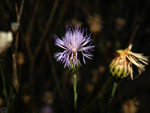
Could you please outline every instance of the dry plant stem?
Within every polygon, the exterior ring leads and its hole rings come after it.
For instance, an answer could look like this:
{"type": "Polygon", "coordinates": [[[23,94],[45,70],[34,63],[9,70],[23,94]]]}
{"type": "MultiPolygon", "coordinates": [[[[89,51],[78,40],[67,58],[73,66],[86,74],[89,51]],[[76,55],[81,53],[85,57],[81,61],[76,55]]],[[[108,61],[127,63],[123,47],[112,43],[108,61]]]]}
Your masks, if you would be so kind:
{"type": "Polygon", "coordinates": [[[13,80],[13,84],[18,94],[18,87],[19,83],[18,83],[17,70],[17,66],[16,61],[17,63],[16,58],[16,54],[14,54],[12,55],[13,63],[13,74],[12,78],[13,80]]]}
{"type": "Polygon", "coordinates": [[[55,0],[52,10],[52,12],[50,14],[48,21],[46,25],[46,27],[43,34],[42,35],[39,42],[37,47],[35,51],[34,57],[36,58],[39,53],[43,43],[46,36],[49,31],[49,29],[51,25],[53,18],[57,8],[59,0],[55,0]]]}
{"type": "Polygon", "coordinates": [[[12,13],[12,7],[13,7],[9,0],[5,0],[4,2],[5,2],[7,6],[9,11],[12,13]]]}
{"type": "Polygon", "coordinates": [[[67,82],[69,78],[69,72],[68,71],[70,70],[65,69],[63,73],[61,78],[62,84],[62,95],[65,95],[65,93],[67,89],[65,88],[67,88],[66,84],[67,86],[67,82]]]}
{"type": "Polygon", "coordinates": [[[49,28],[52,22],[54,14],[58,5],[58,0],[56,0],[53,7],[52,11],[49,17],[48,21],[46,25],[46,27],[42,36],[39,42],[34,54],[32,55],[30,52],[31,52],[31,48],[29,47],[29,43],[27,44],[28,46],[27,45],[30,54],[31,54],[31,61],[30,72],[31,70],[30,74],[31,78],[31,82],[33,82],[33,76],[32,78],[33,74],[34,64],[37,56],[40,51],[42,45],[47,33],[48,33],[49,28]]]}
{"type": "MultiPolygon", "coordinates": [[[[18,94],[18,84],[17,71],[17,60],[16,56],[17,56],[18,45],[19,35],[19,31],[17,31],[16,34],[15,46],[15,50],[13,56],[12,55],[13,59],[13,83],[16,89],[16,90],[18,94]]],[[[20,7],[20,11],[18,11],[18,7],[16,2],[15,4],[15,8],[16,12],[17,23],[20,24],[20,21],[21,17],[24,4],[24,0],[22,0],[21,6],[20,7]]]]}
{"type": "Polygon", "coordinates": [[[11,106],[10,103],[11,99],[13,103],[14,99],[12,99],[13,91],[12,87],[10,87],[9,97],[8,98],[7,109],[9,110],[11,106]]]}
{"type": "Polygon", "coordinates": [[[36,0],[35,8],[34,9],[33,14],[31,18],[31,22],[30,20],[29,26],[27,32],[25,36],[25,42],[28,54],[30,59],[32,58],[32,53],[30,45],[31,33],[33,29],[33,25],[34,25],[36,19],[36,15],[38,11],[39,4],[39,0],[36,0]]]}
{"type": "Polygon", "coordinates": [[[31,102],[32,108],[32,113],[35,113],[35,91],[34,93],[35,89],[34,87],[36,86],[34,86],[35,82],[33,74],[34,72],[34,67],[35,61],[33,57],[31,58],[30,71],[30,81],[29,81],[31,86],[31,90],[32,104],[31,102]]]}
{"type": "Polygon", "coordinates": [[[64,109],[66,113],[68,112],[67,109],[65,102],[63,99],[63,94],[62,96],[60,85],[59,80],[57,76],[55,66],[54,66],[52,57],[50,53],[48,41],[47,43],[46,41],[45,46],[46,52],[49,59],[51,69],[53,78],[54,78],[56,85],[57,90],[59,94],[61,100],[60,100],[64,109]]]}
{"type": "Polygon", "coordinates": [[[57,28],[61,23],[65,13],[68,7],[67,7],[69,0],[65,0],[63,5],[62,5],[60,13],[59,11],[59,16],[56,24],[56,28],[54,29],[58,29],[57,28]]]}
{"type": "Polygon", "coordinates": [[[24,1],[26,0],[22,0],[22,1],[19,13],[19,21],[20,21],[23,9],[24,5],[24,1]]]}
{"type": "MultiPolygon", "coordinates": [[[[14,92],[16,99],[17,104],[15,105],[18,107],[16,107],[18,111],[18,113],[22,113],[21,110],[20,112],[18,108],[22,108],[21,107],[19,103],[19,98],[16,90],[13,84],[12,85],[12,81],[10,79],[9,75],[7,73],[7,68],[6,70],[4,69],[2,64],[0,62],[0,67],[2,71],[0,71],[4,73],[2,74],[5,75],[4,78],[5,76],[8,82],[11,87],[10,87],[13,92],[14,92]]],[[[10,93],[9,97],[10,95],[9,100],[7,100],[8,98],[5,100],[9,101],[7,103],[8,108],[7,108],[9,111],[10,99],[10,98],[12,94],[10,93]]]]}
{"type": "MultiPolygon", "coordinates": [[[[9,99],[8,100],[9,102],[7,102],[8,108],[8,110],[10,106],[9,106],[10,99],[11,101],[12,93],[12,88],[15,92],[15,94],[18,101],[18,96],[17,96],[19,85],[17,74],[17,58],[18,44],[19,36],[19,32],[17,29],[15,40],[15,48],[14,52],[12,56],[13,62],[13,69],[12,80],[13,84],[12,82],[12,87],[10,89],[9,99]]],[[[20,21],[21,17],[24,4],[24,0],[22,0],[20,8],[20,12],[18,9],[17,3],[15,3],[16,16],[17,20],[17,24],[21,25],[20,24],[20,21]]]]}
{"type": "MultiPolygon", "coordinates": [[[[6,85],[4,73],[2,67],[1,62],[0,64],[0,73],[2,78],[3,90],[3,94],[5,98],[7,104],[8,106],[8,98],[6,89],[6,85]]],[[[0,60],[1,60],[1,59],[0,58],[0,60]]]]}
{"type": "Polygon", "coordinates": [[[139,29],[139,25],[136,25],[136,26],[132,34],[128,44],[127,47],[131,44],[135,36],[138,29],[139,29]]]}
{"type": "Polygon", "coordinates": [[[111,96],[107,105],[105,113],[108,113],[108,110],[113,98],[117,88],[118,84],[119,83],[115,81],[113,86],[113,90],[112,91],[111,96]]]}
{"type": "Polygon", "coordinates": [[[77,79],[76,74],[73,74],[74,80],[74,87],[73,85],[74,91],[74,107],[76,110],[77,104],[77,90],[76,92],[77,88],[77,79]]]}
{"type": "Polygon", "coordinates": [[[98,92],[97,96],[95,96],[89,104],[85,107],[83,107],[85,108],[78,113],[85,113],[97,100],[102,97],[105,90],[109,84],[112,79],[108,79],[99,92],[98,92]]]}
{"type": "MultiPolygon", "coordinates": [[[[33,74],[34,74],[35,65],[35,61],[39,53],[45,38],[48,32],[54,16],[56,10],[58,5],[59,0],[55,0],[52,10],[49,17],[48,21],[46,25],[46,27],[43,34],[42,35],[36,49],[34,54],[32,54],[30,46],[29,41],[26,40],[26,45],[29,55],[31,61],[30,68],[30,82],[32,89],[31,87],[32,91],[33,106],[33,112],[35,112],[35,111],[34,107],[35,109],[35,105],[34,100],[35,100],[34,96],[35,98],[34,89],[34,84],[35,82],[33,74]]],[[[37,9],[38,5],[38,3],[36,7],[37,9]]],[[[36,13],[36,10],[35,11],[36,13]]],[[[34,17],[35,19],[35,16],[34,17]]]]}
{"type": "MultiPolygon", "coordinates": [[[[24,4],[24,0],[22,0],[21,6],[20,7],[20,11],[18,11],[18,7],[16,2],[15,5],[16,13],[17,23],[20,24],[20,21],[21,17],[24,4]]],[[[19,32],[18,30],[16,34],[15,47],[15,54],[17,54],[18,44],[19,36],[19,32]]]]}
{"type": "Polygon", "coordinates": [[[90,13],[91,14],[92,14],[91,11],[89,0],[85,0],[83,8],[82,8],[85,15],[86,16],[88,17],[90,13]]]}
{"type": "Polygon", "coordinates": [[[49,48],[49,44],[46,42],[45,46],[47,55],[48,55],[49,60],[51,68],[52,74],[53,77],[56,83],[56,87],[61,97],[62,97],[62,95],[60,91],[61,91],[60,88],[60,84],[58,78],[56,74],[56,70],[54,65],[53,62],[50,52],[49,48]]]}
{"type": "MultiPolygon", "coordinates": [[[[36,15],[38,11],[39,3],[40,3],[39,0],[36,0],[35,7],[31,18],[27,32],[27,35],[29,33],[30,34],[32,32],[33,26],[35,22],[36,18],[36,15]]],[[[28,36],[29,40],[31,38],[31,34],[29,38],[28,36]]]]}

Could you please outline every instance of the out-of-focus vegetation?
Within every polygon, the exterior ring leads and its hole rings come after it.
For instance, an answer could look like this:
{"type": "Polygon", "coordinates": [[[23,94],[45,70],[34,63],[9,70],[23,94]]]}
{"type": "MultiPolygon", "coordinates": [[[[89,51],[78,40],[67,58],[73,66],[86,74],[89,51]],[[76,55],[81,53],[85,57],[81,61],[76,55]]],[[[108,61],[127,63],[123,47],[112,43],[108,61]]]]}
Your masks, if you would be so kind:
{"type": "MultiPolygon", "coordinates": [[[[93,45],[96,45],[95,50],[91,53],[95,55],[92,60],[87,60],[87,64],[82,66],[77,74],[78,79],[77,88],[78,95],[77,106],[77,113],[102,113],[104,112],[111,93],[113,82],[114,81],[109,72],[108,67],[111,61],[114,57],[113,53],[114,53],[116,49],[126,48],[130,42],[134,45],[132,51],[142,53],[147,56],[150,56],[150,52],[149,48],[150,44],[150,15],[149,11],[150,7],[150,1],[148,0],[90,0],[12,0],[0,0],[0,31],[6,32],[11,31],[13,34],[13,41],[10,47],[1,53],[0,54],[0,108],[7,108],[9,113],[74,113],[73,96],[73,77],[67,68],[65,70],[62,65],[54,59],[53,54],[62,50],[54,46],[54,39],[51,35],[56,34],[61,38],[65,32],[65,25],[77,26],[89,29],[87,30],[92,33],[93,45]]],[[[112,113],[148,113],[150,110],[150,92],[149,94],[150,87],[150,68],[148,64],[145,72],[136,79],[132,81],[127,79],[122,80],[119,85],[110,107],[109,111],[112,113]]],[[[137,75],[137,70],[135,69],[133,74],[137,75]]]]}

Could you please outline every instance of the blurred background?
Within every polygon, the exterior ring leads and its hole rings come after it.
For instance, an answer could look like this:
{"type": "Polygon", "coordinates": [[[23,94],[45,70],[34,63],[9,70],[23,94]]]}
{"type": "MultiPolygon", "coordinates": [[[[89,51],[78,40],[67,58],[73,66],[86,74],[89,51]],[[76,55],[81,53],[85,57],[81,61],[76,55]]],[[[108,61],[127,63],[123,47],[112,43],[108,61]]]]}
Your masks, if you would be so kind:
{"type": "MultiPolygon", "coordinates": [[[[133,46],[132,52],[142,53],[146,56],[150,56],[150,0],[91,0],[0,0],[0,32],[6,33],[11,32],[13,36],[13,41],[8,45],[7,50],[0,52],[0,109],[5,108],[10,113],[74,113],[73,96],[73,76],[66,67],[65,70],[62,64],[54,59],[54,53],[58,52],[63,50],[54,45],[54,39],[52,35],[57,34],[60,38],[64,35],[66,25],[78,26],[87,29],[88,33],[92,33],[91,37],[93,40],[92,45],[96,45],[95,50],[91,53],[95,56],[92,60],[86,59],[87,64],[82,66],[77,74],[77,81],[78,79],[77,88],[78,95],[77,106],[77,113],[104,113],[108,101],[112,90],[114,80],[109,71],[109,64],[114,57],[115,49],[125,49],[131,42],[133,46]]],[[[148,65],[144,73],[134,80],[127,79],[121,80],[108,112],[115,113],[149,113],[150,109],[150,66],[148,65]]],[[[138,74],[136,67],[134,70],[134,75],[138,74]]],[[[11,37],[11,35],[7,36],[4,37],[11,37]]]]}

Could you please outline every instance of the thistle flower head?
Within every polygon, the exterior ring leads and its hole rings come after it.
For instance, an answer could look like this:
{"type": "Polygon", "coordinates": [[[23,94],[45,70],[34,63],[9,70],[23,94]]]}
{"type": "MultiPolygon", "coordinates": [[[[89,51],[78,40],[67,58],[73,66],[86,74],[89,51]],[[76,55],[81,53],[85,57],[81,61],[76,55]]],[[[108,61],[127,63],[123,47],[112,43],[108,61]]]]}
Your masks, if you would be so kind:
{"type": "Polygon", "coordinates": [[[54,56],[57,60],[58,61],[62,62],[64,65],[65,68],[66,66],[72,69],[72,68],[76,68],[74,67],[81,65],[80,61],[78,57],[78,53],[81,52],[84,64],[85,62],[86,64],[85,59],[85,57],[91,59],[93,55],[88,51],[91,50],[95,47],[88,44],[92,41],[90,33],[88,36],[87,33],[84,37],[84,34],[86,30],[82,29],[80,29],[77,27],[74,28],[74,29],[70,27],[66,27],[66,31],[65,35],[61,39],[55,35],[54,36],[56,40],[55,41],[55,45],[65,50],[63,52],[59,52],[55,54],[54,55],[54,56]]]}
{"type": "Polygon", "coordinates": [[[140,75],[144,70],[145,72],[145,65],[148,65],[148,61],[149,61],[148,57],[144,56],[142,55],[144,54],[134,53],[131,51],[132,47],[132,44],[130,44],[128,48],[124,50],[116,50],[117,55],[118,54],[112,61],[110,65],[110,72],[113,74],[111,75],[117,79],[120,79],[125,78],[129,76],[130,76],[130,77],[133,81],[133,69],[132,64],[136,66],[138,70],[139,74],[140,75]]]}

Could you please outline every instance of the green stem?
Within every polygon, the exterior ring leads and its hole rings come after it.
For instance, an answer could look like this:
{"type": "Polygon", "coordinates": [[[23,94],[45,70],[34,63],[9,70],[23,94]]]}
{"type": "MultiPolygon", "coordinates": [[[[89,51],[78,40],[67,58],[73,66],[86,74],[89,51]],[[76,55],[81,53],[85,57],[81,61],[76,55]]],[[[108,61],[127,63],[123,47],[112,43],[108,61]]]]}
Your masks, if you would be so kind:
{"type": "Polygon", "coordinates": [[[76,110],[77,97],[77,93],[76,89],[77,85],[76,74],[73,74],[74,78],[74,87],[73,85],[74,91],[74,107],[76,110]]]}
{"type": "Polygon", "coordinates": [[[105,113],[107,113],[110,105],[114,96],[115,93],[118,85],[118,82],[115,81],[113,86],[113,90],[112,91],[111,96],[107,105],[107,107],[105,113]]]}

